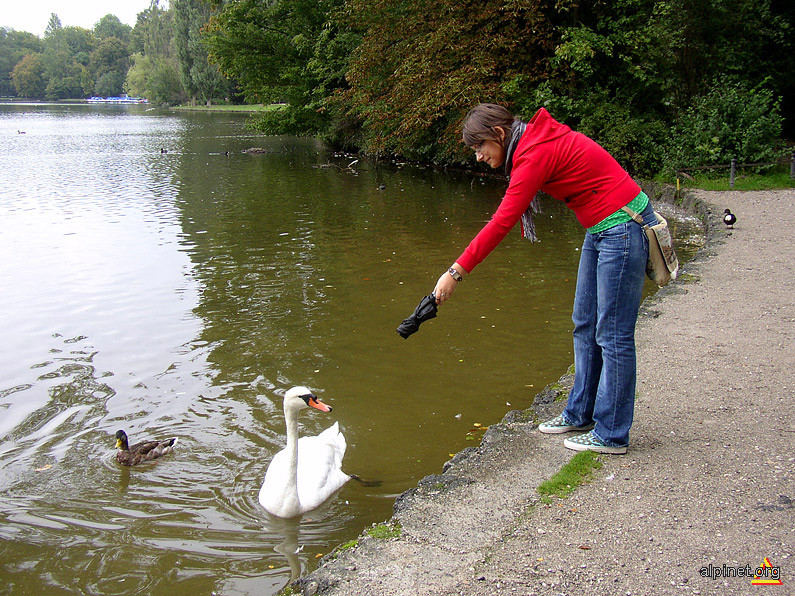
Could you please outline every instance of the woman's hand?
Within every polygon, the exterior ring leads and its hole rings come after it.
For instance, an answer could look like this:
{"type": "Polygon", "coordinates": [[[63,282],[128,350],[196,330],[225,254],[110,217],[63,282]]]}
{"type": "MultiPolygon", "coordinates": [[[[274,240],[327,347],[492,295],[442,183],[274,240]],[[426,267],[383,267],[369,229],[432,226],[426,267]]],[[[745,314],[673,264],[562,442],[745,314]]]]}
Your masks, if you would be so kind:
{"type": "MultiPolygon", "coordinates": [[[[441,275],[433,291],[437,305],[449,299],[459,283],[448,270],[441,275]]],[[[456,263],[452,268],[456,270],[460,276],[466,273],[466,271],[456,263]]]]}

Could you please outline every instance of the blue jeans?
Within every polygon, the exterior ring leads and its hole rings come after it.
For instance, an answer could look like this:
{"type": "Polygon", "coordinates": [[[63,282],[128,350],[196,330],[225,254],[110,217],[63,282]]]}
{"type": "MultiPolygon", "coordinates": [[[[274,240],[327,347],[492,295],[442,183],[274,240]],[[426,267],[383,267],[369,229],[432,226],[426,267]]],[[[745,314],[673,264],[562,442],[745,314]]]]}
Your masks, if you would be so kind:
{"type": "MultiPolygon", "coordinates": [[[[570,425],[583,426],[593,422],[595,436],[609,446],[626,446],[629,442],[629,431],[633,421],[636,377],[635,327],[642,295],[648,252],[648,241],[641,226],[633,220],[595,234],[587,233],[582,247],[573,311],[575,380],[563,416],[570,425]]],[[[656,224],[651,202],[642,213],[644,223],[656,224]]]]}

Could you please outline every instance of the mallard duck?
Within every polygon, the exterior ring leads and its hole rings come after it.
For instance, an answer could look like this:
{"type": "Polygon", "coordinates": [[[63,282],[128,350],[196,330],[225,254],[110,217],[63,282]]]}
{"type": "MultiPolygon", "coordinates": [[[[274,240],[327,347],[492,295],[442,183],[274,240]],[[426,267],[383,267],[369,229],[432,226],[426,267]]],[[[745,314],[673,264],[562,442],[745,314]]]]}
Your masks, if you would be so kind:
{"type": "Polygon", "coordinates": [[[259,495],[259,503],[274,516],[285,518],[294,517],[316,508],[347,482],[351,478],[340,469],[346,448],[346,441],[336,422],[317,436],[298,437],[298,415],[301,410],[311,407],[328,413],[333,409],[319,400],[308,388],[299,386],[291,389],[285,394],[283,408],[286,422],[287,446],[274,456],[267,470],[259,495]]]}
{"type": "Polygon", "coordinates": [[[158,458],[172,451],[174,446],[178,440],[177,438],[171,438],[163,440],[153,440],[141,442],[136,444],[131,447],[128,444],[128,438],[126,434],[123,430],[118,430],[115,436],[117,449],[116,460],[121,464],[127,466],[133,466],[145,461],[150,461],[158,458]]]}

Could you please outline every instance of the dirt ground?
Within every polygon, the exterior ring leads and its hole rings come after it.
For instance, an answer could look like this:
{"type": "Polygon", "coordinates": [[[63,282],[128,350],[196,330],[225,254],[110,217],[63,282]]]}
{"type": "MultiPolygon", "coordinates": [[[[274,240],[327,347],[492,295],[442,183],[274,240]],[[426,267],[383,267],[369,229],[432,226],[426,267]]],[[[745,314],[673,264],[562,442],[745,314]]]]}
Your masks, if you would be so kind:
{"type": "MultiPolygon", "coordinates": [[[[297,593],[343,596],[631,595],[795,595],[795,320],[795,229],[789,220],[795,209],[795,190],[755,192],[695,192],[692,206],[710,220],[707,245],[683,268],[679,279],[645,303],[637,331],[638,392],[629,452],[622,456],[601,456],[602,467],[568,498],[547,505],[539,500],[536,488],[575,454],[562,446],[563,435],[541,435],[531,414],[514,412],[488,431],[480,447],[459,453],[438,475],[426,478],[396,501],[394,518],[387,522],[399,536],[381,539],[363,533],[356,547],[332,552],[314,572],[292,586],[297,593]],[[720,218],[727,207],[738,217],[733,230],[725,230],[720,218]],[[782,584],[760,585],[753,577],[764,564],[763,579],[782,584]]],[[[558,401],[534,413],[545,416],[563,409],[558,401]]]]}

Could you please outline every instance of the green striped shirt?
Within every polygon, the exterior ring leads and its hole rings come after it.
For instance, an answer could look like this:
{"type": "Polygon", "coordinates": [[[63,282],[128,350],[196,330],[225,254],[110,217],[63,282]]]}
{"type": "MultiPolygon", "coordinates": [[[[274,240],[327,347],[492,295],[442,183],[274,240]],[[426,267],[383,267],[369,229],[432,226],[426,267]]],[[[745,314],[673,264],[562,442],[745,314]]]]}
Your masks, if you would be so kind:
{"type": "MultiPolygon", "coordinates": [[[[603,231],[620,224],[630,221],[632,219],[624,210],[620,209],[593,226],[587,229],[588,232],[594,234],[603,231]]],[[[646,207],[649,201],[648,196],[642,191],[630,202],[626,206],[637,213],[641,213],[646,207]]]]}

